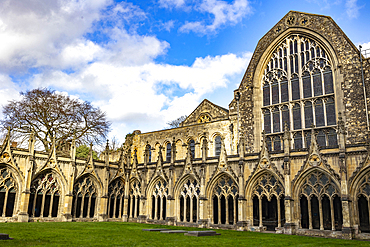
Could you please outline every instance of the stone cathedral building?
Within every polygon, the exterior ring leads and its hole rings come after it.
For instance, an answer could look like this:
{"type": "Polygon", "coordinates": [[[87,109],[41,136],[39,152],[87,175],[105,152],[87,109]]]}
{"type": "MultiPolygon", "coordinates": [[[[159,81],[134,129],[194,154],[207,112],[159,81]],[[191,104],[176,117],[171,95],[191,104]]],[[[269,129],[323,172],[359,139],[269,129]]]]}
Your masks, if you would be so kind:
{"type": "Polygon", "coordinates": [[[129,140],[131,145],[115,159],[106,151],[104,160],[75,159],[76,147],[73,140],[69,155],[59,155],[54,147],[50,153],[35,151],[34,136],[30,136],[28,149],[12,148],[8,137],[0,150],[0,221],[129,221],[254,231],[275,231],[279,233],[304,235],[370,239],[370,187],[369,130],[367,106],[370,98],[370,60],[362,56],[356,47],[330,17],[291,11],[260,39],[239,87],[234,92],[234,97],[227,110],[205,99],[177,128],[146,133],[135,131],[129,140]]]}

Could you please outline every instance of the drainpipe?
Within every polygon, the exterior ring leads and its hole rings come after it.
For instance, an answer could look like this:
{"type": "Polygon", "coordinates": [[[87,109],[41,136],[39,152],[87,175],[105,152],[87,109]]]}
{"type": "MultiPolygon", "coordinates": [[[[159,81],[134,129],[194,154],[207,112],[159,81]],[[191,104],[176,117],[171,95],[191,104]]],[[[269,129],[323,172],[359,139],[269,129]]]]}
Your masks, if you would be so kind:
{"type": "Polygon", "coordinates": [[[362,80],[364,96],[365,104],[366,115],[367,125],[367,129],[369,135],[369,124],[368,107],[367,102],[366,91],[364,79],[363,65],[362,60],[362,55],[361,51],[362,47],[363,46],[359,45],[360,55],[361,70],[362,74],[362,80]]]}

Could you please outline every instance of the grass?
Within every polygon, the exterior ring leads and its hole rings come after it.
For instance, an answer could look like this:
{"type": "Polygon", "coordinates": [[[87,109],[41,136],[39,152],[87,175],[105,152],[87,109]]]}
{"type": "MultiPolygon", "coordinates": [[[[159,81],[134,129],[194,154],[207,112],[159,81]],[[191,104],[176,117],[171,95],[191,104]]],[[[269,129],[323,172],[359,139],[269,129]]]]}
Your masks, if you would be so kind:
{"type": "Polygon", "coordinates": [[[185,236],[182,234],[166,234],[158,232],[145,232],[141,230],[144,228],[162,228],[192,230],[203,230],[198,228],[177,227],[120,222],[49,222],[45,223],[37,222],[32,223],[0,223],[0,233],[6,233],[15,240],[0,241],[0,246],[282,246],[286,247],[291,246],[370,246],[370,242],[366,241],[331,239],[297,236],[251,232],[241,232],[229,230],[215,230],[222,235],[209,237],[197,237],[185,236]]]}

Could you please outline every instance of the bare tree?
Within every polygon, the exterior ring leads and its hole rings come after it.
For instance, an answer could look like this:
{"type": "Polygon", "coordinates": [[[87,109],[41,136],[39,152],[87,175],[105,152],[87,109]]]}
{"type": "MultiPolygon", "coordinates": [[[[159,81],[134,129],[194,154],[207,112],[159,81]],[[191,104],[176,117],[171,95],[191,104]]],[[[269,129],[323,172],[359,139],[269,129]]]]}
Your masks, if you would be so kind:
{"type": "Polygon", "coordinates": [[[11,127],[13,135],[19,138],[27,138],[32,131],[35,135],[35,138],[43,145],[46,151],[49,151],[53,138],[58,148],[68,141],[75,137],[78,144],[90,144],[88,143],[100,144],[105,138],[110,128],[111,123],[106,118],[106,114],[99,109],[92,106],[90,102],[84,102],[45,88],[39,88],[23,93],[21,91],[22,99],[18,101],[14,100],[10,101],[3,109],[4,118],[0,122],[3,128],[11,127]]]}
{"type": "Polygon", "coordinates": [[[187,115],[183,115],[176,119],[168,122],[167,123],[169,129],[174,128],[180,127],[180,125],[187,117],[187,115]]]}

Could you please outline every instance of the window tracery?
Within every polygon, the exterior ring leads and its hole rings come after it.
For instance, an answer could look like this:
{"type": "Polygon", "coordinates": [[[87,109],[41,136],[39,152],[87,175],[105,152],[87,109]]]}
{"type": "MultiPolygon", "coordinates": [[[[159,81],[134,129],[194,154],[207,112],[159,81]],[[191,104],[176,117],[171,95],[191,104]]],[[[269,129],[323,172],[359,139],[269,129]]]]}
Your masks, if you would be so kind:
{"type": "Polygon", "coordinates": [[[109,184],[108,191],[108,199],[107,210],[107,214],[109,218],[121,218],[123,213],[124,195],[124,184],[121,179],[117,179],[115,180],[109,184]]]}
{"type": "MultiPolygon", "coordinates": [[[[273,139],[275,135],[282,137],[285,121],[295,137],[297,132],[302,133],[296,137],[299,143],[292,142],[293,148],[308,148],[305,138],[307,134],[306,132],[314,126],[323,130],[325,141],[321,142],[323,146],[336,145],[332,131],[336,125],[335,102],[332,68],[331,62],[322,46],[312,39],[299,35],[292,35],[283,40],[271,56],[270,62],[266,65],[261,85],[263,93],[263,105],[262,110],[265,133],[273,139]]],[[[281,150],[283,145],[271,145],[271,148],[275,151],[281,150]]]]}
{"type": "Polygon", "coordinates": [[[260,227],[265,226],[270,230],[275,230],[275,227],[280,227],[285,223],[284,214],[284,196],[285,192],[283,185],[279,181],[273,174],[269,173],[263,173],[257,180],[254,185],[251,195],[253,199],[253,216],[254,222],[253,224],[260,227]]]}
{"type": "Polygon", "coordinates": [[[17,190],[17,184],[15,179],[12,173],[8,168],[4,167],[0,169],[0,213],[2,217],[12,217],[14,209],[17,190]]]}
{"type": "Polygon", "coordinates": [[[158,180],[154,186],[152,194],[152,219],[159,220],[165,220],[166,216],[166,207],[168,192],[168,186],[167,182],[162,180],[158,180]]]}
{"type": "Polygon", "coordinates": [[[30,188],[31,192],[29,203],[29,216],[34,217],[57,217],[58,213],[58,207],[60,195],[60,187],[57,180],[52,173],[49,173],[41,175],[33,181],[30,188]]]}
{"type": "Polygon", "coordinates": [[[238,215],[238,209],[237,205],[239,195],[238,194],[238,187],[232,178],[224,174],[221,178],[219,178],[213,190],[213,216],[214,224],[236,224],[238,215]]]}
{"type": "Polygon", "coordinates": [[[130,189],[129,193],[130,193],[128,201],[128,213],[129,217],[136,218],[139,216],[140,212],[140,207],[141,187],[141,183],[135,179],[130,185],[130,189]]]}
{"type": "Polygon", "coordinates": [[[79,179],[74,186],[73,196],[72,209],[72,216],[75,218],[91,218],[95,216],[95,208],[97,193],[97,189],[95,185],[89,177],[85,177],[79,179]]]}
{"type": "Polygon", "coordinates": [[[312,229],[331,230],[341,229],[342,217],[342,213],[340,195],[340,190],[332,180],[332,179],[325,174],[319,171],[314,171],[305,178],[299,193],[300,197],[300,206],[301,216],[300,227],[312,229]]]}
{"type": "Polygon", "coordinates": [[[180,208],[179,206],[180,211],[179,215],[180,217],[180,221],[187,222],[194,222],[196,223],[198,219],[198,211],[200,188],[199,184],[196,179],[192,178],[188,178],[184,183],[181,189],[179,204],[180,202],[180,208]]]}

